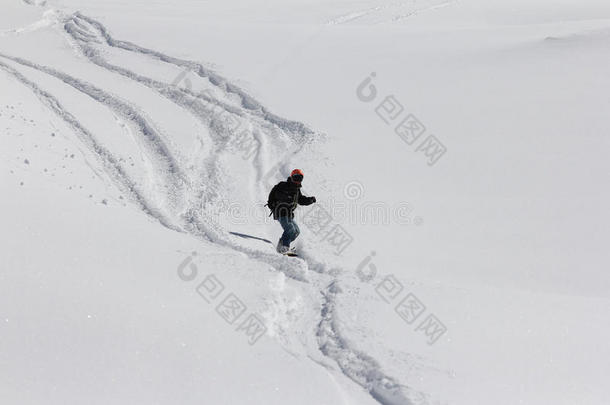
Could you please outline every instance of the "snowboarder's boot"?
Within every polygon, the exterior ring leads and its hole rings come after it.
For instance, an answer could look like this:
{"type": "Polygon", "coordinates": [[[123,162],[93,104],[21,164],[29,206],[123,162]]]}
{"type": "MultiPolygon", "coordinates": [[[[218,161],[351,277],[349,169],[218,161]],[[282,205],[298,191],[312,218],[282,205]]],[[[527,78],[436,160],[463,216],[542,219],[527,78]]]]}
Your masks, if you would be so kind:
{"type": "Polygon", "coordinates": [[[283,245],[281,239],[280,239],[276,247],[276,250],[278,253],[285,254],[289,251],[289,246],[287,246],[283,245]]]}

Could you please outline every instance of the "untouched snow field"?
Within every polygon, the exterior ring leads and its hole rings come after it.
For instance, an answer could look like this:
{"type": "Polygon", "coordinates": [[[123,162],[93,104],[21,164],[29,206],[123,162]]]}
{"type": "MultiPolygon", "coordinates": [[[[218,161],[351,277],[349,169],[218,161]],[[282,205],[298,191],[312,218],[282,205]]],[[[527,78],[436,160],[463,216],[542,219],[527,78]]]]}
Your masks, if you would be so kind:
{"type": "Polygon", "coordinates": [[[194,1],[0,0],[0,173],[3,257],[0,272],[0,404],[378,404],[603,405],[610,396],[610,249],[610,162],[610,3],[606,1],[495,0],[313,1],[194,1]],[[269,189],[297,166],[305,172],[304,194],[317,196],[318,204],[297,209],[299,259],[281,256],[273,250],[281,231],[264,206],[269,189]]]}

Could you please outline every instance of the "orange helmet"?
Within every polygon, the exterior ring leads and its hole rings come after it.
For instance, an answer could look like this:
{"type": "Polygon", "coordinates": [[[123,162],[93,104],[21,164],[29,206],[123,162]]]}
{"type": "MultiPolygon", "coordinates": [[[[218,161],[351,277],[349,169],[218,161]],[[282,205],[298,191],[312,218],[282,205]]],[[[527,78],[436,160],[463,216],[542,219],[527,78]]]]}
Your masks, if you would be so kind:
{"type": "Polygon", "coordinates": [[[290,177],[294,182],[299,183],[302,181],[304,176],[303,173],[300,169],[294,169],[291,173],[290,177]]]}

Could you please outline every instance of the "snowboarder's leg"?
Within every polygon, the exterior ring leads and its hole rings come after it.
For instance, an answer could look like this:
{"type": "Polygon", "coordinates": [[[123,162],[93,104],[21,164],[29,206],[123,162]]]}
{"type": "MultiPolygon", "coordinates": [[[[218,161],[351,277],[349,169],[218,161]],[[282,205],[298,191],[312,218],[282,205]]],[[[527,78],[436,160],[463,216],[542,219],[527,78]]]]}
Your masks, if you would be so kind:
{"type": "Polygon", "coordinates": [[[286,216],[277,218],[284,231],[280,239],[280,243],[285,247],[289,247],[289,246],[293,239],[293,234],[294,230],[293,223],[291,218],[286,216]]]}
{"type": "Polygon", "coordinates": [[[291,221],[293,229],[291,237],[292,237],[291,241],[289,242],[293,242],[299,236],[300,232],[300,230],[298,224],[292,219],[291,221]]]}

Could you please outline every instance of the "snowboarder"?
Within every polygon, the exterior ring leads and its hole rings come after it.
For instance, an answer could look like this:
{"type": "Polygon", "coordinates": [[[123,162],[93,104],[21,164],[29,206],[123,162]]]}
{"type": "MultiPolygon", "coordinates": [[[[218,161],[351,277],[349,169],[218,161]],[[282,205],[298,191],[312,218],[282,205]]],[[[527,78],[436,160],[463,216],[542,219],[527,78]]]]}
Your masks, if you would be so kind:
{"type": "Polygon", "coordinates": [[[290,252],[290,243],[294,241],[298,236],[300,232],[299,228],[294,219],[294,211],[297,205],[309,205],[316,202],[316,198],[302,195],[300,190],[303,177],[303,172],[299,169],[294,169],[291,173],[290,177],[274,186],[269,195],[267,203],[273,214],[274,219],[279,221],[283,229],[283,233],[278,242],[276,249],[279,253],[286,254],[290,252]]]}

